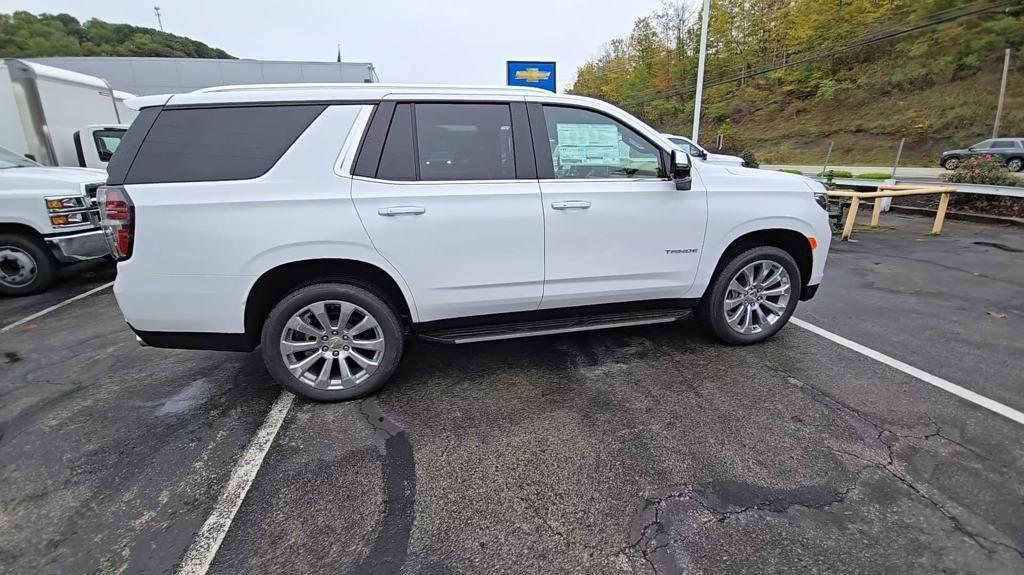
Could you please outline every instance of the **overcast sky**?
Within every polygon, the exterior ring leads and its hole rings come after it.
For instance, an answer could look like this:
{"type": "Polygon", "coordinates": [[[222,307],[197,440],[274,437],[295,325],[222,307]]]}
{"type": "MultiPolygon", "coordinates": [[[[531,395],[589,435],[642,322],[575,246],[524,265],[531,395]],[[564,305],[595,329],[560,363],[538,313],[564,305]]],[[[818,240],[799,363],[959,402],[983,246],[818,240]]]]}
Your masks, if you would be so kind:
{"type": "Polygon", "coordinates": [[[505,60],[552,60],[558,63],[558,83],[561,90],[570,84],[578,66],[600,51],[601,45],[614,37],[628,34],[635,19],[659,8],[661,0],[517,0],[508,3],[483,0],[296,0],[275,2],[251,0],[0,0],[0,14],[22,9],[30,12],[69,13],[83,22],[94,17],[110,22],[157,27],[153,4],[161,7],[164,30],[198,40],[241,58],[325,61],[335,61],[338,43],[345,61],[373,62],[382,82],[411,82],[505,84],[505,60]]]}

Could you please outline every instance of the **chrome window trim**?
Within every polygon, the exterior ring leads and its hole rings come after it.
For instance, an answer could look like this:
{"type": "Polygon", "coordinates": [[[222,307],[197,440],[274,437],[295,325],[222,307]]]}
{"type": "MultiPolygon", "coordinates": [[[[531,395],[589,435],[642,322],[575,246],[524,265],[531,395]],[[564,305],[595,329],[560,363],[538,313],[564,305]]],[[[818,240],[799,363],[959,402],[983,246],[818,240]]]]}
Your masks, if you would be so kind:
{"type": "Polygon", "coordinates": [[[352,174],[356,154],[363,139],[375,106],[370,104],[364,104],[358,113],[345,139],[336,161],[334,171],[337,176],[349,178],[357,177],[352,174]]]}

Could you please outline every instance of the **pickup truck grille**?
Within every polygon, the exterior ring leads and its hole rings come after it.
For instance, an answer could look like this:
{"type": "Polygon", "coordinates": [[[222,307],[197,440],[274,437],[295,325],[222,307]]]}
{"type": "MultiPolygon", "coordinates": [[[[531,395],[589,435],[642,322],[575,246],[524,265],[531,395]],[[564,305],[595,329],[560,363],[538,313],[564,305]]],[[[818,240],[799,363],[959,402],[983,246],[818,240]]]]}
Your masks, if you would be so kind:
{"type": "Polygon", "coordinates": [[[93,184],[85,184],[85,192],[88,198],[89,198],[88,203],[90,207],[97,207],[97,191],[101,184],[102,183],[97,183],[93,184]]]}

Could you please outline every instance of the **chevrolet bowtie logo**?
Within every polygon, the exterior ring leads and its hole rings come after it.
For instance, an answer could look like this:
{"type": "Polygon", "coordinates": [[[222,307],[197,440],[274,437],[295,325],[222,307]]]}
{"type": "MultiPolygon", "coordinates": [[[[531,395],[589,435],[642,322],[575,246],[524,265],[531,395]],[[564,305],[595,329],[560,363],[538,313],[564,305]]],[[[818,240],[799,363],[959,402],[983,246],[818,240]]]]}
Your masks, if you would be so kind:
{"type": "Polygon", "coordinates": [[[528,82],[537,82],[548,79],[551,73],[546,71],[541,71],[537,68],[527,68],[524,70],[520,70],[515,73],[515,78],[519,80],[524,80],[528,82]]]}

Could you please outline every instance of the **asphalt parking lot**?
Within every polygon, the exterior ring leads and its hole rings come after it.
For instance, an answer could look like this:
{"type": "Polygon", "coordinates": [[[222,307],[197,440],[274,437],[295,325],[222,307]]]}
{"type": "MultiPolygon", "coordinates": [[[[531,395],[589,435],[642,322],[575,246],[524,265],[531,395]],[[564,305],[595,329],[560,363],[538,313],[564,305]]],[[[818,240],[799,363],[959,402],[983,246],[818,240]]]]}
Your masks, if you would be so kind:
{"type": "MultiPolygon", "coordinates": [[[[175,572],[188,553],[204,552],[195,539],[232,484],[240,457],[275,412],[284,416],[234,517],[217,517],[227,532],[208,570],[213,573],[868,573],[895,572],[1024,573],[1024,425],[794,324],[763,345],[730,349],[705,337],[691,319],[669,325],[450,347],[413,341],[395,379],[375,398],[340,404],[286,403],[257,355],[138,348],[109,290],[102,290],[0,334],[0,571],[12,573],[175,572]]],[[[799,306],[796,317],[1018,410],[1024,409],[1024,254],[1021,230],[948,221],[942,238],[927,236],[928,220],[887,215],[883,230],[855,233],[855,242],[835,243],[818,298],[799,306]]],[[[41,296],[0,302],[0,328],[112,280],[110,266],[99,266],[41,296]]]]}

